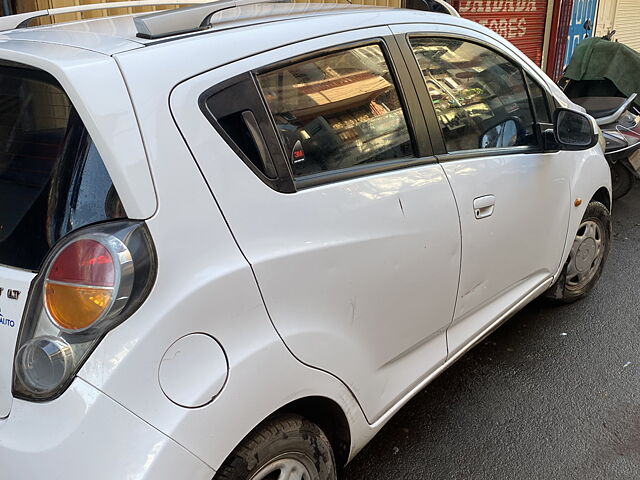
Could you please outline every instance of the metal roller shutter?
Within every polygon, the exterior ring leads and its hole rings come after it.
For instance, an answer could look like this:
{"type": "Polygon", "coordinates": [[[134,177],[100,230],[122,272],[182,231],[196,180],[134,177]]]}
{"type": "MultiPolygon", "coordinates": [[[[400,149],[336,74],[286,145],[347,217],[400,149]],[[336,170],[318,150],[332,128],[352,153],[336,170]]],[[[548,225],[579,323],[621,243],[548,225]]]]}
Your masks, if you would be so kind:
{"type": "Polygon", "coordinates": [[[614,38],[618,41],[640,52],[640,1],[636,0],[618,0],[617,9],[615,15],[615,22],[614,27],[617,33],[614,38]]]}
{"type": "Polygon", "coordinates": [[[453,4],[463,17],[473,20],[493,30],[511,42],[522,51],[537,64],[541,65],[548,5],[548,0],[455,0],[453,4]]]}

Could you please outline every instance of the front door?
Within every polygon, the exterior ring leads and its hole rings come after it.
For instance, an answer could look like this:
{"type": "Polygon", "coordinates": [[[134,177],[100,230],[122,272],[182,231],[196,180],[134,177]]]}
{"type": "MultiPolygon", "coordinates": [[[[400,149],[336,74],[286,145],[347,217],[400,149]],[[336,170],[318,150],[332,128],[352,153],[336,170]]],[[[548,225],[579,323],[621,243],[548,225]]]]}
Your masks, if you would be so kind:
{"type": "Polygon", "coordinates": [[[372,423],[446,361],[446,330],[453,316],[458,284],[461,247],[459,220],[452,192],[442,167],[424,153],[424,145],[429,144],[422,114],[413,119],[407,108],[408,100],[399,81],[402,71],[391,62],[388,27],[353,31],[299,43],[227,65],[177,86],[171,98],[171,109],[244,254],[252,266],[273,324],[295,357],[306,364],[324,370],[342,379],[354,393],[372,423]],[[236,142],[230,147],[197,107],[201,94],[213,86],[247,72],[254,72],[246,90],[232,96],[240,114],[222,108],[223,94],[203,99],[210,113],[236,142]],[[288,164],[294,184],[293,192],[278,192],[269,178],[268,151],[275,143],[288,164]],[[259,94],[271,124],[260,126],[261,114],[249,99],[259,94]],[[271,147],[260,148],[246,138],[253,138],[271,147]],[[257,158],[249,169],[241,159],[257,158]],[[241,133],[248,117],[250,130],[241,133]],[[270,143],[270,130],[279,138],[270,143]]]}
{"type": "Polygon", "coordinates": [[[413,26],[405,29],[416,33],[402,38],[415,76],[419,78],[427,103],[425,110],[434,117],[433,124],[442,134],[442,154],[438,155],[453,189],[459,207],[463,238],[461,279],[454,321],[448,333],[449,354],[453,355],[530,293],[545,287],[559,267],[567,233],[570,208],[569,176],[573,167],[571,160],[556,153],[541,153],[541,138],[535,126],[536,121],[549,124],[550,116],[545,92],[521,66],[518,60],[486,46],[486,42],[469,40],[469,35],[430,35],[419,31],[413,26]]]}

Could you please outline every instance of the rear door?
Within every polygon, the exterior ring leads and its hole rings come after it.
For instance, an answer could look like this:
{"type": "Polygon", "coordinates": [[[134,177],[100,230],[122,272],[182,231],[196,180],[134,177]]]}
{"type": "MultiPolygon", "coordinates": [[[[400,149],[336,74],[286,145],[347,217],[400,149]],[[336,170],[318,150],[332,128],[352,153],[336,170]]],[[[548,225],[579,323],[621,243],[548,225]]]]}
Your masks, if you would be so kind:
{"type": "Polygon", "coordinates": [[[424,109],[430,119],[436,151],[454,191],[460,212],[463,239],[461,279],[454,321],[448,333],[450,355],[454,354],[533,292],[541,293],[549,283],[560,265],[567,232],[571,203],[569,178],[575,166],[570,157],[559,153],[542,152],[541,131],[550,126],[550,113],[546,92],[534,78],[535,73],[525,70],[520,61],[490,38],[465,29],[447,27],[410,25],[394,27],[420,90],[424,109]]]}
{"type": "Polygon", "coordinates": [[[391,61],[398,48],[386,27],[349,32],[299,43],[228,65],[179,85],[171,96],[171,109],[240,246],[254,270],[273,324],[298,360],[336,375],[351,388],[372,423],[445,361],[447,354],[445,331],[452,319],[458,282],[461,243],[459,222],[454,198],[444,172],[432,156],[421,109],[410,110],[418,101],[403,64],[391,61]]]}

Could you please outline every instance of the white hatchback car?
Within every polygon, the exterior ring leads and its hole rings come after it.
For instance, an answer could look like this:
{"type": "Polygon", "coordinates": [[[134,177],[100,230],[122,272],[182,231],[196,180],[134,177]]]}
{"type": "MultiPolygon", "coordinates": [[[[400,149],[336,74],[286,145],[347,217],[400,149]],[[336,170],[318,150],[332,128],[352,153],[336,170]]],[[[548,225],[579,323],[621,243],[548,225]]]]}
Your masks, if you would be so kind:
{"type": "Polygon", "coordinates": [[[569,101],[538,68],[505,40],[475,23],[444,14],[376,8],[229,1],[169,11],[28,27],[31,17],[106,7],[76,7],[1,18],[0,51],[0,199],[0,353],[0,460],[2,478],[81,480],[331,479],[413,395],[513,313],[542,293],[566,303],[584,296],[599,278],[610,246],[610,178],[595,122],[569,101]]]}

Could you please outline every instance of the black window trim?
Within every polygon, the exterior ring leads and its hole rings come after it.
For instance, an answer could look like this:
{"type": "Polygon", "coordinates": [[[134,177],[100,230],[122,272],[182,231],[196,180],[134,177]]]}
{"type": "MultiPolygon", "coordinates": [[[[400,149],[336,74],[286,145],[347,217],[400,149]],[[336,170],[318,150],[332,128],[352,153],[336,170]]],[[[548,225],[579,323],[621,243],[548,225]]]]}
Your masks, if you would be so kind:
{"type": "Polygon", "coordinates": [[[553,98],[547,88],[542,86],[537,80],[535,75],[521,60],[509,52],[498,49],[495,45],[472,36],[453,32],[428,32],[412,32],[396,34],[399,46],[408,68],[412,75],[425,115],[433,145],[435,156],[439,162],[495,156],[535,153],[545,153],[542,132],[549,124],[538,122],[532,103],[531,93],[524,74],[527,74],[545,93],[549,113],[553,116],[553,98]],[[425,82],[417,59],[413,51],[411,43],[411,38],[446,38],[463,41],[475,44],[487,49],[505,58],[517,67],[521,74],[526,90],[538,141],[538,146],[520,146],[509,148],[483,149],[477,149],[448,152],[442,130],[438,120],[434,105],[425,82]]]}
{"type": "Polygon", "coordinates": [[[537,118],[537,113],[534,107],[533,102],[533,96],[530,88],[529,81],[527,81],[527,78],[539,88],[544,94],[544,98],[547,111],[549,118],[553,118],[553,112],[549,105],[553,104],[546,87],[545,89],[531,74],[528,70],[521,68],[525,77],[525,83],[527,91],[529,95],[530,101],[532,104],[533,112],[536,122],[541,123],[546,123],[537,118]]]}
{"type": "Polygon", "coordinates": [[[545,101],[546,110],[549,117],[547,118],[552,119],[555,108],[552,110],[550,105],[556,105],[547,89],[541,85],[527,69],[521,68],[521,71],[524,77],[525,87],[529,97],[529,101],[532,111],[535,123],[534,126],[540,147],[543,153],[554,152],[558,150],[545,150],[545,131],[554,128],[553,123],[544,122],[540,120],[534,104],[533,97],[530,86],[530,82],[533,82],[544,94],[543,100],[545,101]]]}
{"type": "Polygon", "coordinates": [[[305,176],[295,181],[296,188],[300,190],[307,189],[313,187],[345,181],[357,178],[379,174],[383,173],[431,164],[435,164],[438,160],[434,157],[418,158],[409,159],[405,158],[382,161],[360,166],[355,166],[327,172],[322,172],[305,176]]]}
{"type": "MultiPolygon", "coordinates": [[[[207,105],[207,101],[218,92],[243,82],[250,82],[253,92],[248,94],[248,98],[253,93],[258,104],[253,106],[260,109],[268,119],[272,117],[259,90],[254,74],[250,71],[236,75],[213,86],[201,93],[198,99],[198,105],[201,111],[216,131],[225,141],[228,145],[253,173],[264,183],[271,188],[281,193],[292,193],[296,191],[293,181],[293,177],[289,168],[280,152],[275,151],[266,144],[266,148],[277,174],[275,178],[270,178],[254,165],[253,161],[247,157],[217,120],[207,105]]],[[[279,137],[271,121],[265,125],[263,121],[258,126],[262,135],[279,142],[279,137]]]]}

